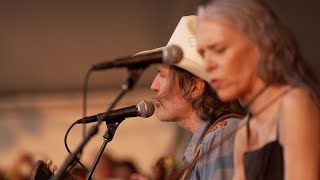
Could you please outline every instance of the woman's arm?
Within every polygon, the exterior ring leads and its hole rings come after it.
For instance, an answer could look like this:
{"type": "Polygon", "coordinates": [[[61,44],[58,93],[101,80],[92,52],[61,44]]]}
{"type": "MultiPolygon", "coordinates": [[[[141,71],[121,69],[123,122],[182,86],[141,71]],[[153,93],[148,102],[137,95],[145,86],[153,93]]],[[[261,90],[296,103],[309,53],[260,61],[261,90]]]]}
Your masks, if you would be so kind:
{"type": "Polygon", "coordinates": [[[298,179],[299,180],[303,179],[314,180],[319,180],[320,148],[319,142],[320,132],[320,115],[319,108],[310,94],[305,89],[295,89],[284,97],[282,107],[282,113],[280,123],[280,141],[284,147],[284,161],[285,179],[290,180],[298,179]]]}

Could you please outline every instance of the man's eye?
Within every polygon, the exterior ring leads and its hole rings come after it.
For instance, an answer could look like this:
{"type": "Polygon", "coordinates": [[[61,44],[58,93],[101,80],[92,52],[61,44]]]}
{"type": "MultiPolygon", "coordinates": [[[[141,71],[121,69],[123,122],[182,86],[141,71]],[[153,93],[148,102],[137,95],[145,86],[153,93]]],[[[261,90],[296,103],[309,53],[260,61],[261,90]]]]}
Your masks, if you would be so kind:
{"type": "Polygon", "coordinates": [[[161,77],[165,77],[164,76],[159,70],[157,74],[157,75],[161,77]]]}

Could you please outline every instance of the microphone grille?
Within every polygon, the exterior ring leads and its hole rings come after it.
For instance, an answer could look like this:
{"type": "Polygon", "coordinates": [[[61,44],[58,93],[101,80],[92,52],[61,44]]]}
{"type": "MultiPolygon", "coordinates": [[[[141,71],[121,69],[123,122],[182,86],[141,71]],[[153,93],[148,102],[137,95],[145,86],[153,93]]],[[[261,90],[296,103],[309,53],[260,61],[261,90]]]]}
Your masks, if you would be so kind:
{"type": "Polygon", "coordinates": [[[169,45],[171,46],[167,46],[163,51],[163,61],[168,64],[175,64],[181,61],[183,57],[183,52],[181,48],[179,46],[175,45],[169,45]]]}
{"type": "Polygon", "coordinates": [[[155,110],[154,104],[151,101],[145,100],[142,101],[137,104],[137,106],[138,110],[141,117],[146,118],[147,118],[153,115],[153,114],[155,110]]]}

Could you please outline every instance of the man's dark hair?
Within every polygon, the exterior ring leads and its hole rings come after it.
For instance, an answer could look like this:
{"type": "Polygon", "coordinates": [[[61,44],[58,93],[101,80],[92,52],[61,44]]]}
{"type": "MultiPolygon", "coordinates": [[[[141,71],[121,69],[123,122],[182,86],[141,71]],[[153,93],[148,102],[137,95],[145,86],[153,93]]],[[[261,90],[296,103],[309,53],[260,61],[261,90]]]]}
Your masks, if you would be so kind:
{"type": "Polygon", "coordinates": [[[222,102],[218,97],[216,93],[210,86],[207,82],[201,79],[189,72],[185,70],[175,66],[170,66],[172,81],[172,83],[177,82],[174,80],[178,80],[179,88],[182,93],[184,98],[192,104],[192,107],[196,114],[199,119],[206,120],[214,120],[223,115],[228,114],[232,114],[232,113],[236,114],[245,115],[246,111],[244,107],[240,104],[238,100],[230,102],[222,102]],[[205,87],[202,93],[198,96],[192,99],[190,96],[190,93],[196,80],[204,81],[205,87]]]}

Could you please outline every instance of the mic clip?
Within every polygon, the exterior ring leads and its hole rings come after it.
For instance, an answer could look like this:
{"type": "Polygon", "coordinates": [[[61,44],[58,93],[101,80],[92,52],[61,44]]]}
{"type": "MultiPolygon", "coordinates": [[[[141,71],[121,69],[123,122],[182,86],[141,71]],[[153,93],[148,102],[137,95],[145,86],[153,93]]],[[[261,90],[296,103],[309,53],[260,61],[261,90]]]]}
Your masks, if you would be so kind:
{"type": "Polygon", "coordinates": [[[139,68],[133,66],[129,67],[131,66],[128,67],[129,75],[124,81],[122,85],[122,89],[133,89],[134,86],[140,77],[141,75],[144,71],[148,65],[146,65],[143,67],[140,66],[139,68]]]}
{"type": "Polygon", "coordinates": [[[119,123],[115,123],[107,124],[107,130],[104,135],[103,138],[108,142],[112,141],[112,140],[117,129],[120,124],[124,119],[124,118],[121,120],[117,122],[119,123]]]}

